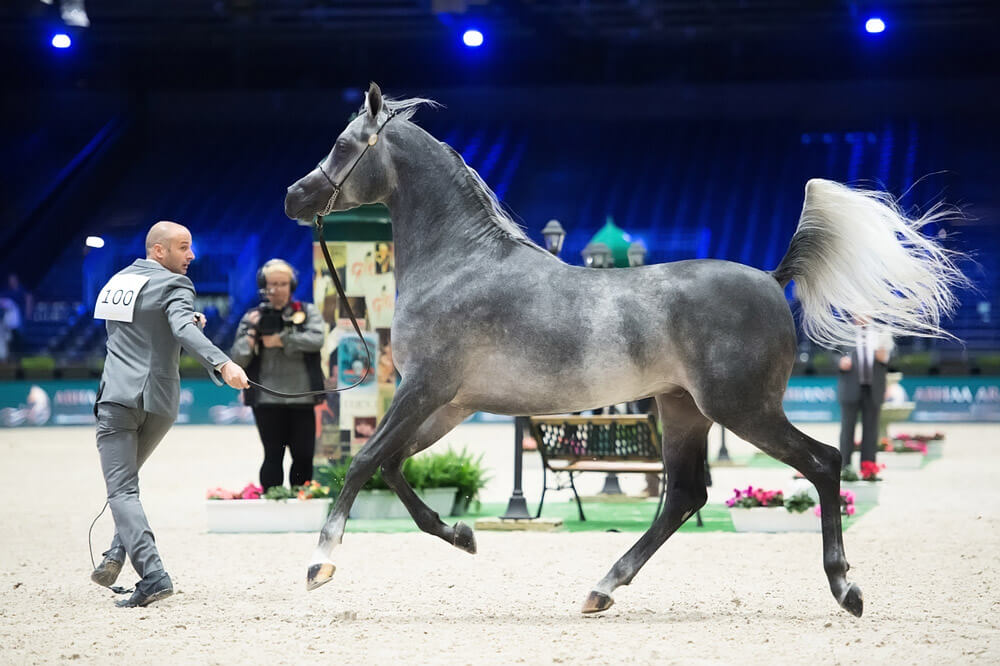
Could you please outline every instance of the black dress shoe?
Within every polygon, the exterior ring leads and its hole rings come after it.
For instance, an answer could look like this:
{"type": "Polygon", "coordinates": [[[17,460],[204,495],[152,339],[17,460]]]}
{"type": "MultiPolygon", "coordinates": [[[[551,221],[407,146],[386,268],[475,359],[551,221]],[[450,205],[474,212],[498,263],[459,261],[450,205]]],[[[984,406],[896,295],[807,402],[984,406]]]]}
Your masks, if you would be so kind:
{"type": "Polygon", "coordinates": [[[154,602],[167,598],[173,594],[172,582],[168,574],[162,570],[143,578],[137,583],[135,590],[129,599],[117,601],[115,606],[122,607],[144,607],[154,602]]]}
{"type": "Polygon", "coordinates": [[[94,570],[91,575],[91,580],[101,586],[110,588],[116,581],[123,566],[125,555],[124,551],[116,549],[107,551],[103,554],[103,558],[101,562],[94,570]]]}

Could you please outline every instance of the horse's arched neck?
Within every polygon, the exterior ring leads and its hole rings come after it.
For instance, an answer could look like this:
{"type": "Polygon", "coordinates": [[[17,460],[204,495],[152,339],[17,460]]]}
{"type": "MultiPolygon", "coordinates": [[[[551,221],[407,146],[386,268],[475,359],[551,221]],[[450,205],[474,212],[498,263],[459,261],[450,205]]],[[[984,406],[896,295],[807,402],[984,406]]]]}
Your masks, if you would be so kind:
{"type": "Polygon", "coordinates": [[[502,234],[490,217],[491,211],[487,208],[471,183],[465,166],[445,145],[415,125],[411,125],[394,136],[393,161],[396,182],[394,191],[385,202],[390,211],[393,227],[396,278],[402,291],[409,275],[428,270],[450,271],[454,266],[468,266],[471,258],[496,254],[498,248],[519,242],[502,234]]]}

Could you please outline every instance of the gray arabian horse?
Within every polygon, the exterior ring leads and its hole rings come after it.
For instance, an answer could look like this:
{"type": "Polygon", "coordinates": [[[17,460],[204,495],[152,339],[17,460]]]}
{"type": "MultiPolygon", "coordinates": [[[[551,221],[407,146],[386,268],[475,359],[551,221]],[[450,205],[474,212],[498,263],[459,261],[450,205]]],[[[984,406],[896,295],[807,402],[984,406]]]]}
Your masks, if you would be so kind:
{"type": "Polygon", "coordinates": [[[612,591],[629,582],[652,555],[707,499],[704,470],[708,430],[714,421],[800,472],[818,489],[822,513],[823,563],[831,590],[839,604],[857,617],[864,610],[861,589],[847,580],[839,500],[840,452],[804,434],[788,422],[781,403],[796,355],[796,328],[782,288],[795,279],[806,333],[821,345],[854,344],[853,318],[870,321],[892,334],[940,336],[939,320],[956,305],[951,289],[965,280],[949,253],[918,232],[920,226],[943,215],[940,208],[917,220],[907,219],[887,194],[852,189],[830,181],[809,180],[799,226],[781,263],[771,272],[721,260],[693,260],[623,269],[596,270],[568,265],[530,241],[497,202],[496,197],[457,153],[409,120],[425,99],[389,100],[372,83],[363,107],[318,166],[287,189],[285,214],[301,221],[375,202],[387,205],[393,224],[398,295],[391,333],[394,359],[402,379],[379,429],[354,459],[308,568],[307,588],[313,590],[332,579],[334,547],[342,542],[348,512],[363,484],[379,469],[420,528],[471,554],[477,552],[473,530],[461,521],[450,527],[420,500],[401,474],[402,461],[436,442],[476,410],[516,416],[573,412],[654,396],[663,428],[663,453],[667,476],[666,506],[661,514],[590,592],[581,609],[586,613],[604,611],[613,604],[612,591]]]}

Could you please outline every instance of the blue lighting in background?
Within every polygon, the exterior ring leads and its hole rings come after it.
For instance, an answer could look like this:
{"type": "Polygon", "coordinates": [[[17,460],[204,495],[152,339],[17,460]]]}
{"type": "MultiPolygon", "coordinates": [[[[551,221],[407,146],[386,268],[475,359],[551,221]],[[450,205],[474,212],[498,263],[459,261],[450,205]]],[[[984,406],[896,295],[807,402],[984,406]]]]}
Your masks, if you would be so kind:
{"type": "Polygon", "coordinates": [[[72,42],[68,34],[62,33],[56,33],[51,40],[51,44],[54,48],[61,49],[65,49],[71,47],[72,42]]]}
{"type": "Polygon", "coordinates": [[[882,33],[885,29],[886,26],[884,21],[878,17],[870,17],[865,24],[865,29],[868,33],[873,34],[882,33]]]}
{"type": "Polygon", "coordinates": [[[465,31],[462,38],[465,45],[473,48],[481,46],[484,40],[483,34],[479,31],[474,29],[470,29],[465,31]]]}

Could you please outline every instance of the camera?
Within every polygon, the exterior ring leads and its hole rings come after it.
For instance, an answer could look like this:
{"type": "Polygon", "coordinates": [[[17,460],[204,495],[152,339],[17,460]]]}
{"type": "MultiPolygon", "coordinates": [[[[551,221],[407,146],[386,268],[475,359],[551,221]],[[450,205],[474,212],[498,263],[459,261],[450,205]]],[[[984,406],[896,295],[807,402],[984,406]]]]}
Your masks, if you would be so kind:
{"type": "Polygon", "coordinates": [[[258,311],[260,315],[259,319],[255,327],[258,337],[266,336],[280,333],[284,328],[286,323],[282,315],[282,311],[273,308],[267,303],[261,303],[258,307],[258,311]]]}

